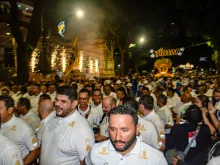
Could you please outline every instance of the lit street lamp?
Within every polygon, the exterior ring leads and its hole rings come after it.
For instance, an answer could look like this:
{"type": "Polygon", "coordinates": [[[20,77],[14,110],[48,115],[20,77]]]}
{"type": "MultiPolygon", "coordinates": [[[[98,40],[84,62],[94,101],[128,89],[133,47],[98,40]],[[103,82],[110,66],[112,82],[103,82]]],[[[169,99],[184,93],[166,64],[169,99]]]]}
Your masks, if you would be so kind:
{"type": "Polygon", "coordinates": [[[81,9],[77,9],[76,14],[77,17],[79,18],[83,18],[84,16],[84,11],[81,9]]]}
{"type": "Polygon", "coordinates": [[[141,37],[139,41],[139,43],[144,43],[145,42],[145,38],[143,37],[141,37]]]}

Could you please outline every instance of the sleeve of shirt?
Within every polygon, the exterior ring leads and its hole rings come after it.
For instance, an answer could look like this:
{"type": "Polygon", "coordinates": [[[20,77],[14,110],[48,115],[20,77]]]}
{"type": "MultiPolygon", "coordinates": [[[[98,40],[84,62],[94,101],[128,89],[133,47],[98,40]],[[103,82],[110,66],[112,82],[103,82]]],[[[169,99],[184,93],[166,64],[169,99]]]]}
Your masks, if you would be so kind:
{"type": "Polygon", "coordinates": [[[25,130],[24,131],[23,139],[25,144],[29,151],[32,151],[38,148],[37,138],[36,138],[35,134],[31,128],[28,128],[25,130]]]}
{"type": "Polygon", "coordinates": [[[166,123],[165,124],[173,126],[174,125],[171,109],[170,111],[169,109],[165,111],[166,121],[166,123]]]}
{"type": "Polygon", "coordinates": [[[92,164],[91,153],[91,149],[90,152],[89,151],[85,158],[86,165],[94,165],[92,164]]]}
{"type": "Polygon", "coordinates": [[[92,131],[88,129],[87,129],[80,131],[77,137],[77,139],[75,139],[75,144],[77,152],[79,156],[79,159],[82,161],[85,157],[87,154],[91,149],[95,141],[94,139],[94,135],[92,131]]]}
{"type": "Polygon", "coordinates": [[[23,160],[21,152],[19,149],[20,148],[13,147],[8,148],[4,153],[3,152],[2,159],[0,160],[0,164],[3,165],[23,165],[23,160]]]}
{"type": "Polygon", "coordinates": [[[162,121],[161,120],[157,120],[157,121],[155,125],[157,129],[159,135],[161,139],[165,139],[165,127],[162,121]]]}

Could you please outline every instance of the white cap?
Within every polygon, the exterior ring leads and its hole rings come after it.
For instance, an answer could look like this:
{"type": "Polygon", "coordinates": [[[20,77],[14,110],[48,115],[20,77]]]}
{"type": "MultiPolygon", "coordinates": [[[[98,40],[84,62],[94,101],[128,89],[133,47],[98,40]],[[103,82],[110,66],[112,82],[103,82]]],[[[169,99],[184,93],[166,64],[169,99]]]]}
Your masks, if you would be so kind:
{"type": "Polygon", "coordinates": [[[129,83],[125,86],[131,87],[132,85],[132,83],[129,83]]]}
{"type": "Polygon", "coordinates": [[[104,82],[105,85],[110,84],[111,84],[111,80],[105,80],[105,84],[104,82]]]}
{"type": "Polygon", "coordinates": [[[91,78],[90,76],[89,81],[95,81],[95,80],[92,76],[91,78]]]}
{"type": "Polygon", "coordinates": [[[144,84],[148,84],[148,81],[146,80],[142,83],[144,84]]]}
{"type": "Polygon", "coordinates": [[[150,90],[148,91],[152,91],[152,86],[150,85],[145,86],[150,90]]]}
{"type": "Polygon", "coordinates": [[[117,80],[116,83],[117,84],[121,84],[122,83],[121,80],[117,80]]]}

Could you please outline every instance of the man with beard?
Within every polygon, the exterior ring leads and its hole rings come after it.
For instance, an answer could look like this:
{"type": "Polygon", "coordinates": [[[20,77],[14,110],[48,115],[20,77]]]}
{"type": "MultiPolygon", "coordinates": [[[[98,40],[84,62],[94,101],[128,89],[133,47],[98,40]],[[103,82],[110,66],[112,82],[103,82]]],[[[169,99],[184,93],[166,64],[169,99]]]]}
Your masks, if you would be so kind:
{"type": "Polygon", "coordinates": [[[94,135],[90,126],[87,120],[82,116],[79,113],[76,109],[77,107],[77,92],[72,88],[68,86],[62,86],[57,89],[57,95],[55,100],[55,104],[56,116],[49,121],[44,128],[42,138],[40,164],[43,165],[52,165],[71,164],[78,165],[82,164],[83,159],[90,150],[94,143],[94,135]]]}
{"type": "Polygon", "coordinates": [[[139,130],[137,111],[132,107],[126,103],[110,111],[110,116],[109,118],[110,122],[109,127],[109,131],[110,139],[101,143],[95,144],[92,149],[86,157],[85,160],[85,164],[90,165],[107,164],[111,165],[115,164],[132,165],[136,164],[141,165],[168,165],[164,157],[162,152],[144,143],[137,137],[139,130]]]}

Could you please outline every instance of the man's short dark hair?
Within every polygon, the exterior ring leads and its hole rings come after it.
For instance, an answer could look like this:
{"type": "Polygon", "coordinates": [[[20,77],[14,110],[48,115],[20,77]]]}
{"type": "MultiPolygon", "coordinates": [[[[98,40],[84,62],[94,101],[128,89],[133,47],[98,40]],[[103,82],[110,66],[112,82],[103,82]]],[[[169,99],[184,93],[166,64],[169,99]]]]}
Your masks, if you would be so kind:
{"type": "Polygon", "coordinates": [[[168,104],[167,103],[167,98],[164,94],[160,94],[162,95],[159,95],[157,99],[159,100],[157,101],[159,101],[164,105],[168,104]]]}
{"type": "Polygon", "coordinates": [[[118,91],[122,92],[126,97],[126,92],[124,87],[120,87],[117,89],[117,93],[118,91]]]}
{"type": "Polygon", "coordinates": [[[215,93],[220,93],[220,89],[215,89],[213,92],[213,96],[214,94],[215,93]]]}
{"type": "Polygon", "coordinates": [[[130,104],[126,103],[124,104],[119,106],[115,108],[110,111],[109,118],[111,118],[111,115],[115,115],[117,114],[124,115],[128,115],[132,117],[133,118],[133,122],[136,127],[138,123],[138,119],[137,110],[134,109],[130,104]]]}
{"type": "Polygon", "coordinates": [[[167,91],[171,91],[173,94],[175,92],[173,88],[167,88],[167,91]]]}
{"type": "Polygon", "coordinates": [[[44,100],[48,100],[46,99],[51,100],[51,97],[47,94],[42,94],[41,96],[40,94],[40,99],[44,100]]]}
{"type": "Polygon", "coordinates": [[[149,88],[144,86],[142,89],[142,91],[144,90],[148,90],[146,91],[150,92],[149,88]]]}
{"type": "Polygon", "coordinates": [[[126,97],[128,96],[124,97],[119,101],[122,101],[122,104],[125,104],[126,103],[130,105],[136,110],[138,110],[138,103],[134,98],[130,97],[126,97]]]}
{"type": "Polygon", "coordinates": [[[14,100],[9,96],[4,95],[0,95],[0,101],[4,101],[5,103],[5,107],[6,105],[7,109],[11,107],[14,107],[14,100]]]}
{"type": "Polygon", "coordinates": [[[84,88],[82,89],[81,89],[79,93],[87,93],[88,95],[89,97],[90,95],[90,94],[89,90],[88,90],[84,88]]]}
{"type": "Polygon", "coordinates": [[[40,88],[40,84],[34,83],[32,83],[31,86],[34,86],[38,88],[39,90],[40,88]]]}
{"type": "Polygon", "coordinates": [[[102,93],[100,89],[94,89],[92,92],[92,96],[93,94],[93,93],[97,91],[101,93],[102,93]]]}
{"type": "Polygon", "coordinates": [[[25,98],[20,98],[18,102],[20,105],[25,105],[28,110],[30,110],[30,103],[29,99],[25,98]]]}
{"type": "Polygon", "coordinates": [[[67,97],[72,101],[77,100],[77,94],[76,90],[70,87],[70,86],[65,85],[63,86],[58,87],[57,92],[57,94],[69,96],[67,97]]]}
{"type": "Polygon", "coordinates": [[[152,96],[146,95],[142,95],[141,97],[140,95],[139,104],[143,104],[145,109],[149,110],[153,110],[154,104],[154,100],[152,96]]]}

